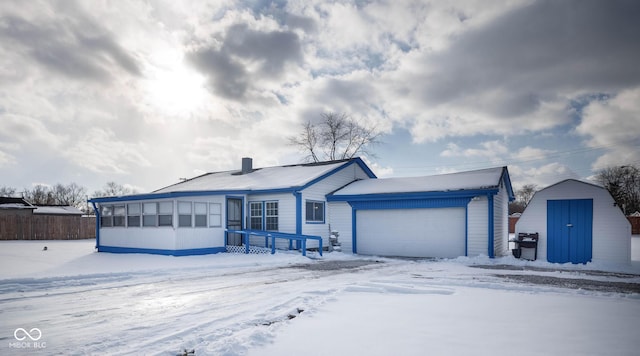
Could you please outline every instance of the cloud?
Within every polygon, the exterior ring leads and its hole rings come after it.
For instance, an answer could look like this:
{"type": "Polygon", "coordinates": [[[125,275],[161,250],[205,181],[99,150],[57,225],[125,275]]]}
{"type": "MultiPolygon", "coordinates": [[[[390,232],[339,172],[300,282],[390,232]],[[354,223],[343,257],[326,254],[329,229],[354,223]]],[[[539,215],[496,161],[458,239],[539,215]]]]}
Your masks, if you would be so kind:
{"type": "Polygon", "coordinates": [[[566,179],[580,179],[580,176],[574,172],[571,168],[566,165],[555,162],[537,167],[522,168],[521,166],[513,165],[509,166],[509,170],[511,179],[514,184],[514,189],[518,189],[527,184],[534,184],[540,188],[543,188],[566,179]]]}
{"type": "Polygon", "coordinates": [[[446,150],[442,151],[440,155],[443,157],[456,157],[477,158],[504,159],[509,151],[506,145],[499,141],[496,140],[492,141],[487,141],[480,144],[481,148],[475,148],[461,149],[456,143],[449,143],[446,150]]]}
{"type": "Polygon", "coordinates": [[[18,60],[26,58],[39,64],[41,67],[69,78],[102,81],[108,81],[115,75],[114,70],[119,70],[134,76],[141,76],[141,70],[135,57],[118,44],[113,35],[97,24],[101,23],[86,14],[79,8],[75,8],[68,2],[65,7],[57,7],[55,3],[41,3],[37,5],[46,8],[37,12],[42,15],[32,19],[26,15],[16,14],[6,14],[0,18],[0,45],[4,53],[16,53],[21,54],[13,65],[25,65],[18,60]],[[73,12],[73,18],[69,18],[67,11],[73,12]]]}
{"type": "Polygon", "coordinates": [[[382,78],[393,83],[405,82],[406,98],[391,106],[391,111],[396,110],[405,116],[412,114],[397,106],[425,109],[411,119],[414,137],[417,142],[434,141],[450,136],[469,136],[477,134],[521,134],[529,131],[551,129],[571,122],[568,108],[570,100],[583,93],[604,92],[614,93],[637,85],[640,80],[640,67],[634,64],[640,62],[640,46],[632,45],[640,29],[636,16],[640,10],[640,3],[633,2],[565,1],[536,1],[505,13],[493,20],[457,33],[447,46],[438,51],[420,50],[404,58],[396,71],[386,73],[382,78]]]}
{"type": "Polygon", "coordinates": [[[623,91],[612,98],[591,102],[583,111],[582,120],[576,128],[576,132],[588,138],[587,143],[588,147],[605,147],[607,151],[592,164],[592,169],[597,170],[616,165],[640,165],[640,88],[623,91]]]}
{"type": "Polygon", "coordinates": [[[248,90],[259,86],[261,80],[279,78],[283,73],[288,63],[299,63],[302,59],[301,43],[298,35],[294,32],[286,30],[262,31],[252,29],[246,24],[234,24],[227,29],[221,47],[214,44],[193,50],[187,57],[192,64],[200,71],[208,76],[211,87],[215,93],[229,99],[239,100],[244,99],[248,90]]]}

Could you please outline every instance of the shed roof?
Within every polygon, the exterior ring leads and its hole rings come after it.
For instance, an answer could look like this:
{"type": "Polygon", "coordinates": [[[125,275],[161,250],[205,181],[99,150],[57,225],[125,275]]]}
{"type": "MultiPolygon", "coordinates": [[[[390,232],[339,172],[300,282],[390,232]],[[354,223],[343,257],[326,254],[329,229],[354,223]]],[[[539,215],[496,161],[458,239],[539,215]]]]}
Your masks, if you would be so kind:
{"type": "Polygon", "coordinates": [[[0,209],[34,209],[37,208],[22,198],[10,197],[0,197],[0,209]]]}
{"type": "MultiPolygon", "coordinates": [[[[467,190],[479,190],[499,187],[501,181],[505,176],[508,181],[508,174],[506,167],[491,168],[471,171],[437,175],[416,177],[390,178],[371,180],[362,180],[354,182],[339,190],[333,193],[334,196],[403,193],[434,192],[445,192],[467,190]]],[[[510,181],[508,182],[509,196],[513,195],[511,190],[510,181]]]]}
{"type": "Polygon", "coordinates": [[[81,215],[84,213],[77,208],[73,206],[61,206],[37,206],[33,213],[37,215],[81,215]]]}

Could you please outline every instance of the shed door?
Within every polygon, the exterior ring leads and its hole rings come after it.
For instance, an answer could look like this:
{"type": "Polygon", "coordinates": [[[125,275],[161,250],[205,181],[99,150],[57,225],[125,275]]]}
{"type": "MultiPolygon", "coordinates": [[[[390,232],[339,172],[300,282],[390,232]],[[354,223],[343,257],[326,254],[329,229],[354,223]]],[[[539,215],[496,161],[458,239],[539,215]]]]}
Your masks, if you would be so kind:
{"type": "Polygon", "coordinates": [[[427,209],[366,210],[358,210],[356,218],[356,243],[357,253],[387,256],[426,257],[457,257],[465,255],[465,208],[431,208],[427,209]]]}
{"type": "Polygon", "coordinates": [[[547,257],[549,262],[560,263],[572,262],[573,263],[585,263],[591,261],[592,255],[592,235],[593,203],[593,199],[578,199],[574,200],[547,200],[547,257]]]}

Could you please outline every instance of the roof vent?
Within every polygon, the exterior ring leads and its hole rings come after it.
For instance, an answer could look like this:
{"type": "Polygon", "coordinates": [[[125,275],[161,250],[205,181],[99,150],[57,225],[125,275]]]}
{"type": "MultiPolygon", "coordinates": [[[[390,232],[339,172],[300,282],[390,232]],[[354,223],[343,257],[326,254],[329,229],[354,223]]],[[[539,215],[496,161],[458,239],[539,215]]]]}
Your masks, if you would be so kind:
{"type": "Polygon", "coordinates": [[[242,159],[242,174],[245,174],[250,173],[253,171],[252,164],[252,158],[244,157],[242,159]]]}

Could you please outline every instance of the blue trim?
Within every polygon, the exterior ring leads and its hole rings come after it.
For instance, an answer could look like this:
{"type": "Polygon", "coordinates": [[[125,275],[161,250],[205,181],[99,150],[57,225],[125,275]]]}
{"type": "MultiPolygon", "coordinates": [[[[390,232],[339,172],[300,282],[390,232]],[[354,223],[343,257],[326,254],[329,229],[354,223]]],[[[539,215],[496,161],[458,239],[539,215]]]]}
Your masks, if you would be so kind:
{"type": "Polygon", "coordinates": [[[488,256],[491,258],[495,258],[494,245],[494,195],[487,195],[488,199],[488,256]]]}
{"type": "Polygon", "coordinates": [[[512,186],[509,173],[508,174],[508,169],[505,165],[505,167],[503,167],[503,172],[501,177],[501,181],[504,181],[505,187],[506,187],[509,199],[510,202],[515,200],[515,195],[512,186]]]}
{"type": "Polygon", "coordinates": [[[399,193],[391,193],[352,195],[327,195],[327,201],[346,201],[351,202],[360,201],[383,200],[395,200],[418,199],[452,198],[472,198],[479,195],[496,194],[499,192],[499,188],[492,188],[488,189],[476,189],[468,190],[446,191],[421,192],[399,193]]]}
{"type": "Polygon", "coordinates": [[[152,254],[162,255],[179,256],[185,256],[198,255],[213,254],[217,253],[226,252],[226,247],[220,247],[202,248],[196,249],[174,250],[155,249],[137,248],[122,247],[110,246],[99,246],[98,249],[99,252],[116,253],[129,253],[152,254]]]}
{"type": "Polygon", "coordinates": [[[302,192],[298,191],[293,192],[296,200],[295,206],[296,218],[296,234],[302,234],[302,192]]]}
{"type": "Polygon", "coordinates": [[[351,206],[358,210],[403,209],[435,208],[460,207],[465,207],[473,197],[460,197],[458,198],[445,198],[423,199],[410,199],[402,200],[398,199],[392,200],[353,201],[348,202],[351,206]]]}
{"type": "Polygon", "coordinates": [[[353,254],[357,254],[357,242],[356,235],[357,231],[356,224],[356,209],[352,207],[352,252],[353,254]]]}
{"type": "Polygon", "coordinates": [[[91,202],[95,213],[96,215],[96,244],[95,248],[98,249],[100,246],[100,213],[98,208],[95,203],[96,202],[91,202]]]}
{"type": "Polygon", "coordinates": [[[357,158],[352,159],[346,163],[310,181],[299,188],[301,190],[305,189],[314,184],[342,170],[356,163],[365,173],[370,178],[377,178],[376,176],[362,160],[358,156],[357,158]]]}
{"type": "Polygon", "coordinates": [[[468,256],[468,205],[466,205],[465,208],[465,256],[468,256]]]}

